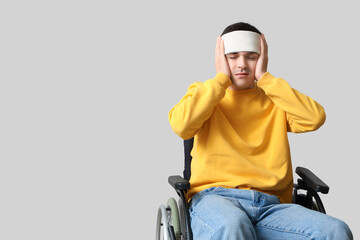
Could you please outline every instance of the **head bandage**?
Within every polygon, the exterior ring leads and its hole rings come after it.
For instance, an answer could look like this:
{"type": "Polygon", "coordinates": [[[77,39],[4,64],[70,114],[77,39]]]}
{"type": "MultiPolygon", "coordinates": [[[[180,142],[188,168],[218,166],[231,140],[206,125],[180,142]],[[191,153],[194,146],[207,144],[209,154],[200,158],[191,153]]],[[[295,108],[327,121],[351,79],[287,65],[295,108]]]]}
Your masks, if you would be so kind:
{"type": "Polygon", "coordinates": [[[225,52],[225,54],[238,52],[243,51],[255,52],[259,54],[260,54],[260,34],[250,31],[233,31],[222,35],[222,39],[224,40],[225,52]]]}

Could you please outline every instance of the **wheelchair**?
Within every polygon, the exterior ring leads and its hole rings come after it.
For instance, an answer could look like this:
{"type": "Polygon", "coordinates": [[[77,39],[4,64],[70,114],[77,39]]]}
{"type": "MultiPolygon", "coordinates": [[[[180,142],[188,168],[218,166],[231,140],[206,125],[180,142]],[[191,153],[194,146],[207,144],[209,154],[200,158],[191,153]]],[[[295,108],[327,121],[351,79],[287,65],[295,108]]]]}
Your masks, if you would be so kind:
{"type": "MultiPolygon", "coordinates": [[[[191,171],[190,167],[192,158],[190,153],[193,147],[194,138],[188,140],[184,140],[185,165],[182,177],[178,175],[174,176],[169,176],[168,181],[178,194],[179,198],[178,202],[173,198],[169,198],[166,205],[160,205],[157,216],[156,229],[156,240],[164,239],[165,240],[193,240],[190,222],[189,208],[186,193],[190,186],[189,180],[191,175],[191,171]]],[[[329,191],[329,186],[308,169],[301,167],[297,167],[295,172],[301,177],[294,183],[293,192],[293,197],[292,202],[313,210],[326,214],[324,206],[320,198],[318,193],[327,194],[329,191]]]]}

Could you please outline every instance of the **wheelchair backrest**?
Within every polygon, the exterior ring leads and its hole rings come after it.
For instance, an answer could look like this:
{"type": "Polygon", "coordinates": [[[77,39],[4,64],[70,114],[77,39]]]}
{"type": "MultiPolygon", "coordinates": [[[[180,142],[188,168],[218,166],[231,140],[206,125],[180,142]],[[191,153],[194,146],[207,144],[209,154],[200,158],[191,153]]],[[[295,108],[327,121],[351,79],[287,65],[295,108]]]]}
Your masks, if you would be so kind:
{"type": "Polygon", "coordinates": [[[191,162],[192,160],[191,151],[193,147],[194,138],[190,138],[192,139],[184,140],[184,162],[185,162],[183,174],[184,178],[189,181],[190,180],[191,172],[191,162]]]}

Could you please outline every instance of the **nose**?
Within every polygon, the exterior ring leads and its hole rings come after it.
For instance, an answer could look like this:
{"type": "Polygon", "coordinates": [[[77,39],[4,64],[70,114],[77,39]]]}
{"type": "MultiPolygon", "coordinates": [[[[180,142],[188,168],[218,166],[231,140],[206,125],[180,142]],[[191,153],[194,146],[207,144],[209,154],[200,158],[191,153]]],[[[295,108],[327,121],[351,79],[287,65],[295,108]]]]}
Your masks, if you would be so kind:
{"type": "Polygon", "coordinates": [[[239,65],[236,67],[241,68],[247,68],[247,64],[246,57],[244,55],[240,55],[238,59],[237,65],[239,65]]]}

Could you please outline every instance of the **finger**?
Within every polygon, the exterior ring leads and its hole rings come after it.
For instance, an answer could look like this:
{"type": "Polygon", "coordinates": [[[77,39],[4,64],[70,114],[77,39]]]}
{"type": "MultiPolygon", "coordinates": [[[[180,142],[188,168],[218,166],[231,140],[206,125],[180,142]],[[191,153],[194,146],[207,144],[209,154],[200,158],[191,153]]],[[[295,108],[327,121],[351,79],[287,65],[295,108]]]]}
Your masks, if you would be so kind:
{"type": "Polygon", "coordinates": [[[225,57],[225,46],[224,41],[225,40],[221,39],[221,49],[220,47],[221,52],[221,56],[224,57],[225,57]]]}
{"type": "Polygon", "coordinates": [[[262,56],[264,53],[264,34],[261,34],[260,39],[260,46],[261,50],[260,51],[262,56]]]}
{"type": "Polygon", "coordinates": [[[220,41],[220,37],[217,37],[216,46],[215,51],[215,55],[218,56],[219,54],[220,41]]]}
{"type": "Polygon", "coordinates": [[[220,60],[219,55],[220,39],[220,38],[221,37],[217,37],[216,45],[215,50],[215,66],[217,73],[219,70],[219,66],[220,68],[219,63],[220,60]]]}
{"type": "Polygon", "coordinates": [[[265,51],[269,50],[268,49],[268,45],[265,37],[263,33],[263,42],[265,51]]]}
{"type": "Polygon", "coordinates": [[[262,34],[261,37],[261,55],[265,56],[267,55],[268,47],[264,34],[262,34]]]}

